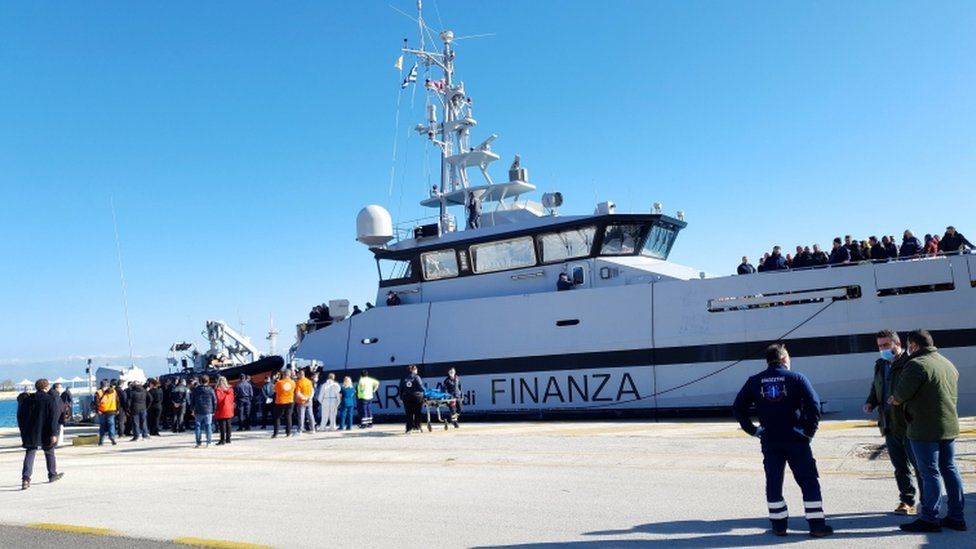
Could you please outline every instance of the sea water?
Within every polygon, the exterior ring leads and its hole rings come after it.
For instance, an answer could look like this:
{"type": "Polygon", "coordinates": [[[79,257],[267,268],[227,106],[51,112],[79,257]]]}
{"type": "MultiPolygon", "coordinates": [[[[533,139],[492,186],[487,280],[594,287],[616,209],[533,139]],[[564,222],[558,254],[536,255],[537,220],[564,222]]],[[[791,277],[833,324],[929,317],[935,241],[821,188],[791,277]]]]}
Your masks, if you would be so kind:
{"type": "MultiPolygon", "coordinates": [[[[7,427],[17,427],[16,413],[17,411],[17,400],[0,400],[0,428],[7,427]]],[[[75,414],[80,414],[80,408],[77,397],[75,396],[72,408],[75,414]]]]}
{"type": "Polygon", "coordinates": [[[16,417],[17,402],[14,400],[0,400],[0,427],[17,427],[16,417]]]}

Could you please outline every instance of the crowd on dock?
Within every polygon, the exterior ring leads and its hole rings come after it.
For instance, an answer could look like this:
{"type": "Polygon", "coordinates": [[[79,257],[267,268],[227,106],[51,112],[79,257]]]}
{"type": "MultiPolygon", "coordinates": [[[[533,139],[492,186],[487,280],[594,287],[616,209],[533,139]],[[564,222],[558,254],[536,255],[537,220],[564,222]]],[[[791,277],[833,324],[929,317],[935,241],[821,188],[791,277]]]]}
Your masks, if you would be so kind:
{"type": "Polygon", "coordinates": [[[974,249],[974,245],[952,226],[948,226],[941,238],[936,234],[925,234],[923,243],[911,230],[904,230],[900,246],[893,235],[882,236],[879,240],[875,235],[865,240],[858,240],[847,234],[843,240],[839,237],[834,238],[830,252],[823,251],[818,243],[808,246],[797,245],[794,253],[783,254],[780,246],[774,246],[771,252],[764,253],[757,267],[751,263],[745,255],[737,268],[737,274],[742,275],[763,272],[813,268],[831,265],[838,265],[870,261],[879,261],[902,260],[956,253],[974,249]]]}
{"type": "MultiPolygon", "coordinates": [[[[248,375],[241,375],[234,387],[224,376],[217,376],[213,385],[210,375],[189,376],[166,380],[151,379],[144,383],[102,380],[93,397],[98,426],[98,446],[104,446],[106,437],[114,447],[119,436],[131,436],[131,442],[146,441],[166,430],[177,434],[193,429],[196,447],[211,447],[215,424],[220,438],[216,445],[230,444],[232,440],[232,422],[236,419],[238,432],[273,426],[271,438],[276,438],[281,431],[286,437],[328,431],[351,431],[354,418],[358,416],[360,430],[373,427],[372,403],[381,383],[363,369],[355,385],[348,375],[339,384],[334,373],[323,374],[318,370],[289,368],[272,374],[262,383],[254,383],[248,375]]],[[[30,488],[36,452],[40,448],[44,454],[50,483],[64,476],[57,469],[55,450],[64,439],[64,424],[71,414],[71,393],[43,378],[36,381],[34,392],[25,392],[18,396],[17,422],[26,453],[22,473],[22,490],[30,488]]],[[[421,432],[421,409],[427,390],[414,365],[409,365],[400,383],[398,398],[402,399],[406,418],[406,433],[421,432]]],[[[454,426],[461,411],[462,393],[461,379],[452,367],[437,392],[450,405],[454,426]]]]}
{"type": "MultiPolygon", "coordinates": [[[[236,421],[236,431],[272,428],[271,438],[323,431],[351,431],[355,417],[361,430],[373,427],[372,405],[380,383],[364,369],[355,384],[349,375],[338,383],[335,374],[309,369],[286,369],[273,373],[260,384],[243,374],[232,387],[226,377],[204,375],[150,380],[146,383],[122,383],[117,380],[102,380],[93,398],[99,427],[98,445],[104,445],[106,439],[115,446],[118,437],[131,437],[132,441],[148,440],[164,431],[178,433],[193,430],[197,447],[212,444],[214,425],[219,436],[216,445],[230,444],[232,440],[232,422],[236,421]]],[[[420,430],[419,415],[424,385],[414,367],[406,372],[399,394],[407,414],[407,432],[420,430]],[[416,396],[419,387],[420,401],[416,396]]],[[[451,397],[452,415],[460,414],[461,382],[453,368],[442,383],[445,393],[451,397]]]]}

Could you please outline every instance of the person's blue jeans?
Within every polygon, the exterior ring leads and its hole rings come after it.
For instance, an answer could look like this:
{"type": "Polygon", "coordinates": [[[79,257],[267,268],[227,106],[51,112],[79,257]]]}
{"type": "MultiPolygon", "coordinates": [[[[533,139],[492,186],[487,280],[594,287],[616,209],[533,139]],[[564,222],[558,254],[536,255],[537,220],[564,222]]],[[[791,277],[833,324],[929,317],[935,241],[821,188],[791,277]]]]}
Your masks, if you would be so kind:
{"type": "Polygon", "coordinates": [[[148,411],[142,411],[140,412],[136,412],[132,414],[133,422],[133,437],[137,439],[140,435],[143,438],[149,438],[148,421],[148,411]]]}
{"type": "Polygon", "coordinates": [[[103,443],[105,435],[109,435],[110,440],[114,441],[116,436],[115,427],[115,415],[113,414],[104,413],[98,415],[99,427],[99,444],[103,443]]]}
{"type": "Polygon", "coordinates": [[[205,430],[206,436],[206,441],[208,445],[212,443],[212,414],[197,414],[194,421],[195,427],[195,439],[197,444],[201,444],[201,436],[203,431],[205,430]]]}
{"type": "Polygon", "coordinates": [[[341,429],[350,430],[352,425],[354,410],[354,406],[342,406],[339,411],[339,417],[338,428],[341,429]]]}
{"type": "Polygon", "coordinates": [[[922,485],[920,519],[937,524],[942,489],[940,479],[945,486],[948,510],[947,518],[961,521],[964,520],[964,493],[961,477],[955,465],[954,454],[954,440],[928,441],[910,440],[922,485]]]}
{"type": "Polygon", "coordinates": [[[887,432],[885,438],[889,459],[894,468],[895,479],[899,490],[899,498],[901,502],[913,507],[921,498],[917,496],[917,492],[912,473],[917,470],[910,442],[905,436],[900,436],[887,432]]]}

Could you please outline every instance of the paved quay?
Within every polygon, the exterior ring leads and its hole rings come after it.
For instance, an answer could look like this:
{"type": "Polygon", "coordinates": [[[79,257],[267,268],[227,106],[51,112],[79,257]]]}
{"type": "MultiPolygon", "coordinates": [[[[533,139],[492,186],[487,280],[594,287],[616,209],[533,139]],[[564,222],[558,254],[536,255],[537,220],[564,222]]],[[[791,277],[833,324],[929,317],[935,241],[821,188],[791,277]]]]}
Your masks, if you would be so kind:
{"type": "MultiPolygon", "coordinates": [[[[971,531],[921,535],[904,535],[896,527],[907,519],[889,514],[897,503],[897,490],[875,426],[866,421],[826,421],[814,442],[829,520],[838,531],[831,539],[808,539],[802,517],[790,518],[791,535],[778,539],[767,533],[759,442],[741,433],[733,421],[494,423],[463,424],[461,429],[403,436],[401,425],[381,425],[371,430],[271,439],[268,430],[236,433],[230,446],[195,449],[191,434],[167,435],[144,442],[120,442],[119,446],[64,447],[57,452],[64,479],[54,484],[40,483],[20,492],[19,473],[23,455],[15,429],[0,429],[0,515],[0,548],[160,547],[509,547],[513,548],[664,547],[744,547],[774,545],[833,547],[973,547],[976,518],[976,418],[967,418],[957,449],[967,493],[966,517],[971,531]]],[[[786,495],[792,514],[802,513],[800,492],[788,478],[786,495]]],[[[39,456],[34,472],[43,480],[43,456],[39,456]]],[[[70,434],[92,431],[86,428],[71,428],[70,434]]]]}

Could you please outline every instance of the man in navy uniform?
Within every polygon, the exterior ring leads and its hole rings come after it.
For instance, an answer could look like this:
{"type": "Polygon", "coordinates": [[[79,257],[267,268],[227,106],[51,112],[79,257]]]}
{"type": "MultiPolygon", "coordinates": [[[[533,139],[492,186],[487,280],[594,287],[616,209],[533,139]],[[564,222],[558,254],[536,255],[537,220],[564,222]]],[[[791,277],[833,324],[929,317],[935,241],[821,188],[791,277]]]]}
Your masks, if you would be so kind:
{"type": "Polygon", "coordinates": [[[766,494],[772,531],[776,536],[786,536],[788,513],[783,494],[785,467],[788,463],[794,477],[801,488],[810,536],[823,537],[833,534],[833,529],[826,524],[816,464],[810,445],[820,420],[819,398],[808,379],[801,374],[790,370],[790,358],[784,344],[772,344],[766,350],[767,370],[749,378],[735,399],[733,411],[743,430],[752,436],[760,438],[766,482],[766,494]],[[758,427],[751,421],[750,410],[754,405],[760,422],[758,427]]]}

